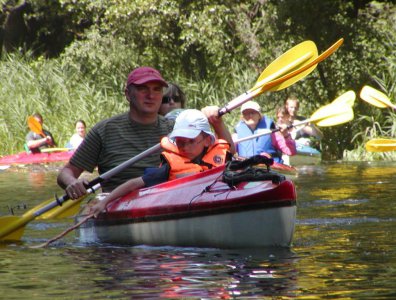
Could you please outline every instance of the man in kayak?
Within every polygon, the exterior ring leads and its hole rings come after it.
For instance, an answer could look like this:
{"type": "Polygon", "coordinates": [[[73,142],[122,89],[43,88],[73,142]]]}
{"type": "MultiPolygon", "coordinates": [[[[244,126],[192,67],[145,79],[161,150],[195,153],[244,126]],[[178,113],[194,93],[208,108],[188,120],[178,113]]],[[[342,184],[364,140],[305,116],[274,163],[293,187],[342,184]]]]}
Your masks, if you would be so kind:
{"type": "MultiPolygon", "coordinates": [[[[42,129],[42,133],[46,136],[44,137],[39,134],[32,131],[29,131],[25,139],[27,148],[33,153],[40,153],[42,149],[47,148],[52,146],[56,146],[56,144],[52,135],[50,131],[42,129]]],[[[41,114],[37,113],[33,114],[34,119],[41,125],[43,125],[43,118],[41,114]]]]}
{"type": "Polygon", "coordinates": [[[211,131],[209,123],[204,113],[198,110],[192,109],[187,109],[180,113],[176,120],[174,128],[168,137],[162,138],[161,145],[164,150],[161,155],[161,166],[158,168],[150,168],[143,176],[131,179],[118,187],[91,208],[91,212],[96,216],[105,209],[108,204],[126,194],[143,187],[147,187],[207,170],[222,165],[232,157],[230,151],[230,145],[227,141],[215,138],[215,135],[211,131]]]}
{"type": "MultiPolygon", "coordinates": [[[[293,129],[291,133],[292,137],[296,140],[297,143],[302,145],[311,146],[313,141],[319,141],[323,138],[323,134],[319,128],[311,123],[306,124],[293,129]]],[[[289,114],[291,123],[294,124],[301,121],[304,121],[306,118],[298,115],[299,105],[298,98],[294,95],[290,95],[285,102],[285,107],[289,114]]]]}
{"type": "MultiPolygon", "coordinates": [[[[84,171],[93,172],[96,166],[100,175],[109,171],[122,163],[159,143],[162,137],[167,136],[172,130],[174,122],[158,114],[163,96],[163,89],[168,85],[158,70],[148,67],[140,67],[133,70],[128,76],[125,91],[126,99],[129,103],[129,111],[102,121],[96,124],[89,132],[70,160],[59,173],[57,180],[59,185],[64,189],[71,199],[76,199],[87,193],[86,187],[89,180],[79,177],[84,171]]],[[[146,168],[160,165],[160,159],[158,155],[151,155],[122,170],[101,184],[102,192],[110,192],[118,186],[131,178],[142,176],[146,168]]],[[[223,138],[232,143],[231,137],[224,123],[218,115],[218,107],[206,107],[205,113],[219,138],[223,138]]]]}
{"type": "Polygon", "coordinates": [[[235,127],[235,133],[233,136],[234,140],[245,138],[257,134],[264,134],[256,138],[241,142],[236,145],[236,149],[239,156],[247,158],[256,155],[262,155],[271,156],[275,162],[283,163],[282,155],[286,148],[293,155],[296,151],[294,142],[291,137],[286,125],[282,124],[279,134],[271,134],[271,132],[276,126],[272,119],[266,116],[261,114],[261,107],[256,101],[248,101],[241,106],[241,119],[235,127]]]}

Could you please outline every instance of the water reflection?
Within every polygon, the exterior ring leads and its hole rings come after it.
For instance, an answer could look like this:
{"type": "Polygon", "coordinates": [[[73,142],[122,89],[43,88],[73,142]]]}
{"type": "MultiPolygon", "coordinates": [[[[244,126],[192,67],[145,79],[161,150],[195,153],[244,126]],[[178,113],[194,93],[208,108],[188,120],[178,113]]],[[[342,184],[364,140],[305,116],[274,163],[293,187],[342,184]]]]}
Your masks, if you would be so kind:
{"type": "MultiPolygon", "coordinates": [[[[29,224],[20,243],[0,244],[0,288],[5,299],[112,299],[144,299],[151,298],[184,299],[240,299],[291,298],[296,299],[319,298],[379,299],[394,298],[394,284],[396,277],[396,217],[395,212],[396,196],[396,163],[377,164],[359,163],[334,164],[301,167],[294,179],[297,188],[298,202],[296,230],[292,249],[248,249],[241,251],[230,251],[214,249],[159,247],[117,247],[110,245],[92,245],[80,244],[72,232],[48,249],[32,249],[28,247],[46,241],[73,224],[73,219],[57,220],[37,220],[29,224]]],[[[0,173],[0,214],[9,214],[7,206],[25,203],[30,208],[62,192],[55,184],[56,170],[5,170],[0,173]]],[[[22,208],[15,211],[18,215],[24,213],[22,208]]]]}
{"type": "MultiPolygon", "coordinates": [[[[240,252],[209,249],[176,248],[170,247],[155,248],[149,247],[118,248],[95,248],[94,252],[79,252],[78,258],[80,266],[96,267],[100,271],[91,282],[101,289],[106,291],[107,295],[122,295],[127,297],[144,299],[151,298],[190,298],[195,297],[199,299],[229,299],[235,296],[250,297],[256,295],[267,296],[286,295],[297,286],[295,272],[291,272],[295,258],[292,252],[280,249],[255,250],[240,252]]],[[[70,255],[75,258],[76,253],[71,250],[70,255]]]]}

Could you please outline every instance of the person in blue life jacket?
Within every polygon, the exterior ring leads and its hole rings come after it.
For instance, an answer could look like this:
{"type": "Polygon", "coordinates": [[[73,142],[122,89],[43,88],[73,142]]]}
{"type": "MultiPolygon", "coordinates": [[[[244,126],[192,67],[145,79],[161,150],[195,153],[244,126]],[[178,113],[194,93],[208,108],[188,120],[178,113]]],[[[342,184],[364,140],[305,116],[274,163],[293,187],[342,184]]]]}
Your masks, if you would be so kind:
{"type": "MultiPolygon", "coordinates": [[[[270,133],[277,127],[272,119],[266,116],[261,114],[261,107],[256,101],[247,101],[241,107],[241,119],[234,128],[235,132],[233,135],[233,141],[258,134],[269,133],[264,135],[241,142],[236,144],[236,151],[239,157],[250,157],[256,155],[268,155],[273,158],[275,162],[283,163],[282,156],[282,148],[279,143],[279,139],[275,139],[275,135],[270,133]]],[[[291,139],[289,132],[286,125],[281,125],[280,130],[281,135],[286,142],[291,139]]]]}
{"type": "MultiPolygon", "coordinates": [[[[50,147],[56,146],[56,143],[50,131],[43,129],[42,131],[45,136],[44,137],[41,135],[32,131],[29,131],[25,138],[26,142],[26,147],[30,152],[35,153],[40,153],[42,149],[50,147]]],[[[36,121],[42,125],[43,125],[43,118],[41,114],[40,113],[36,113],[32,115],[36,121]]]]}
{"type": "Polygon", "coordinates": [[[190,175],[223,165],[233,157],[230,151],[230,144],[226,141],[221,139],[217,139],[211,130],[209,122],[204,113],[198,110],[192,109],[187,109],[180,113],[175,122],[173,130],[168,137],[162,138],[161,143],[163,150],[161,154],[161,165],[157,168],[148,168],[143,176],[131,179],[116,188],[102,200],[92,206],[90,210],[90,214],[94,214],[95,217],[106,208],[108,204],[128,193],[140,188],[147,187],[190,175]]]}

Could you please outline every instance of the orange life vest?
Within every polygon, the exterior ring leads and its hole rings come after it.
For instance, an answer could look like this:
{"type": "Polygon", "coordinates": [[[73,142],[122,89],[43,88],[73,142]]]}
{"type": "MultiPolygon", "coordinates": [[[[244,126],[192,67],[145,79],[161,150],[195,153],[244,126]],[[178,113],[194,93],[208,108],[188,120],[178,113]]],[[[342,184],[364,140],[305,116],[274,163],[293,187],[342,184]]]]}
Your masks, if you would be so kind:
{"type": "Polygon", "coordinates": [[[202,158],[203,165],[201,165],[191,162],[188,158],[181,156],[176,145],[171,142],[168,137],[164,137],[161,141],[161,146],[165,151],[162,152],[162,155],[166,160],[170,167],[169,180],[171,180],[200,172],[219,166],[223,165],[226,161],[227,154],[230,147],[228,142],[220,139],[215,141],[208,149],[206,153],[202,158]]]}

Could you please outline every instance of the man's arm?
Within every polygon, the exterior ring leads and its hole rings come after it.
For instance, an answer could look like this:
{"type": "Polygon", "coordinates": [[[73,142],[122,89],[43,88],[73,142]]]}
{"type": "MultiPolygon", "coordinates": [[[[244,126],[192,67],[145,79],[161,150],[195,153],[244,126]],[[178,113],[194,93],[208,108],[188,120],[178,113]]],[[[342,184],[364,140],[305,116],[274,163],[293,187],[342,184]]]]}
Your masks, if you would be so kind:
{"type": "Polygon", "coordinates": [[[75,166],[68,162],[61,170],[57,177],[57,181],[58,185],[64,189],[71,199],[76,199],[87,193],[85,186],[87,186],[89,182],[85,179],[78,179],[84,170],[75,166]]]}

